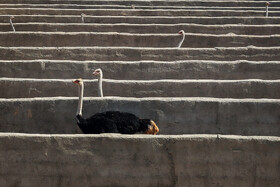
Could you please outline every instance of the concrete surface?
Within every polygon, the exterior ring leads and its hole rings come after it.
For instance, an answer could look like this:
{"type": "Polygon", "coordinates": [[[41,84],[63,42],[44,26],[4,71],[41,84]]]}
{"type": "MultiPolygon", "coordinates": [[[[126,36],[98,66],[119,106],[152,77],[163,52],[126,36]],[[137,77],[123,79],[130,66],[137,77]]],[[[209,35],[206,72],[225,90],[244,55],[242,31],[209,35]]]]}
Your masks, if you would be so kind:
{"type": "MultiPolygon", "coordinates": [[[[280,108],[280,99],[238,99],[198,98],[159,98],[141,98],[109,97],[102,98],[97,97],[93,98],[85,98],[83,113],[86,118],[98,112],[112,110],[116,110],[134,113],[140,117],[153,119],[159,127],[161,134],[218,134],[256,135],[275,136],[280,136],[280,118],[279,114],[280,108]]],[[[60,97],[8,99],[0,99],[0,120],[0,132],[7,132],[49,133],[57,133],[61,134],[68,133],[76,133],[77,131],[75,116],[78,101],[78,97],[60,97]]]]}
{"type": "MultiPolygon", "coordinates": [[[[61,47],[84,46],[103,46],[146,47],[162,48],[163,47],[177,47],[182,38],[182,35],[176,34],[141,34],[119,33],[113,33],[75,32],[68,33],[60,32],[18,32],[14,33],[4,32],[0,32],[0,42],[2,47],[18,47],[22,46],[39,47],[61,47]]],[[[280,45],[280,35],[245,35],[225,34],[221,35],[186,33],[184,43],[183,41],[182,47],[197,48],[229,47],[246,47],[251,45],[258,47],[271,47],[280,45]]]]}
{"type": "Polygon", "coordinates": [[[245,60],[258,61],[262,60],[271,61],[280,59],[280,47],[258,47],[251,46],[247,47],[227,47],[205,48],[144,48],[122,47],[0,47],[0,53],[3,60],[33,60],[38,59],[61,60],[85,60],[110,61],[114,60],[123,61],[156,60],[161,61],[165,60],[169,61],[186,60],[221,60],[225,61],[240,60],[245,60]]]}
{"type": "Polygon", "coordinates": [[[84,61],[62,60],[0,60],[1,65],[0,72],[0,77],[21,78],[30,78],[47,79],[51,78],[58,79],[72,79],[76,77],[81,77],[87,79],[93,79],[92,71],[98,68],[101,68],[104,74],[104,78],[112,79],[133,80],[148,80],[171,79],[219,79],[228,80],[251,79],[256,79],[271,80],[280,79],[280,61],[246,61],[242,60],[232,61],[213,61],[201,60],[167,61],[84,61]]]}
{"type": "MultiPolygon", "coordinates": [[[[198,16],[200,17],[194,16],[195,17],[185,16],[176,17],[168,16],[109,16],[87,16],[85,19],[85,23],[108,23],[112,24],[117,23],[143,24],[169,24],[188,23],[192,23],[209,25],[216,24],[220,25],[221,24],[241,24],[239,23],[245,24],[252,25],[275,24],[279,24],[279,17],[233,17],[229,16],[221,17],[206,17],[198,16]]],[[[81,18],[80,13],[77,15],[35,15],[37,16],[31,15],[16,15],[13,22],[16,23],[39,22],[58,23],[81,23],[81,18]]],[[[0,22],[5,23],[9,23],[9,15],[0,15],[0,22]]]]}
{"type": "MultiPolygon", "coordinates": [[[[228,98],[261,98],[280,99],[280,80],[261,80],[257,79],[243,80],[208,80],[210,79],[202,80],[152,80],[121,80],[103,79],[103,92],[104,96],[136,97],[138,98],[147,97],[205,97],[228,98]]],[[[19,98],[42,97],[69,96],[77,96],[77,86],[72,83],[72,80],[58,79],[34,79],[12,78],[0,78],[0,98],[19,98]]],[[[93,80],[84,79],[85,87],[85,91],[84,95],[87,96],[98,97],[97,90],[98,86],[96,77],[92,77],[93,80]]]]}
{"type": "MultiPolygon", "coordinates": [[[[249,16],[254,17],[261,16],[265,16],[265,8],[263,10],[213,10],[209,9],[205,11],[204,9],[200,10],[196,10],[192,9],[188,10],[177,10],[171,9],[167,11],[163,9],[162,10],[156,9],[153,10],[149,9],[144,9],[142,10],[129,8],[131,9],[65,9],[57,8],[59,9],[53,8],[0,8],[0,14],[5,15],[37,15],[79,15],[83,13],[87,15],[112,16],[205,16],[212,17],[235,16],[249,16]]],[[[272,17],[276,17],[280,16],[280,12],[276,11],[270,10],[269,15],[272,17]]]]}
{"type": "Polygon", "coordinates": [[[5,186],[127,186],[232,186],[246,187],[251,186],[277,186],[280,182],[279,174],[280,150],[280,137],[259,137],[211,135],[154,136],[142,135],[118,135],[106,134],[100,135],[51,135],[0,133],[0,184],[5,186]]]}
{"type": "MultiPolygon", "coordinates": [[[[27,31],[32,31],[55,32],[102,32],[131,33],[168,33],[177,34],[179,30],[184,30],[188,33],[193,33],[216,34],[229,34],[227,33],[242,35],[270,35],[279,34],[280,26],[279,24],[263,25],[246,25],[234,24],[212,25],[207,25],[191,23],[175,24],[128,24],[124,23],[118,24],[99,24],[91,23],[93,24],[85,23],[46,23],[42,22],[40,23],[15,23],[14,25],[17,29],[18,32],[27,31]]],[[[9,23],[0,23],[0,31],[11,31],[11,27],[9,23]]]]}

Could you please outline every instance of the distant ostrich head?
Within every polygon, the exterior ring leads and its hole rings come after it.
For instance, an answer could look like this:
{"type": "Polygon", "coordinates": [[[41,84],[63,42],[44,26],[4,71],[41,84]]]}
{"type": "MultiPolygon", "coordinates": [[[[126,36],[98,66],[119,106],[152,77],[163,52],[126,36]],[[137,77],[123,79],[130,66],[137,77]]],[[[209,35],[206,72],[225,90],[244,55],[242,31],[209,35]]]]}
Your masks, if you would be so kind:
{"type": "Polygon", "coordinates": [[[12,16],[9,16],[10,19],[14,19],[16,17],[12,16]]]}
{"type": "Polygon", "coordinates": [[[184,30],[181,30],[177,33],[183,36],[182,37],[182,38],[180,42],[179,43],[178,48],[180,48],[183,43],[185,39],[185,34],[184,30]]]}
{"type": "Polygon", "coordinates": [[[102,77],[103,73],[101,69],[99,68],[95,70],[94,69],[93,75],[95,75],[99,77],[102,77]]]}
{"type": "Polygon", "coordinates": [[[266,6],[270,6],[272,4],[270,2],[266,2],[266,6]]]}
{"type": "Polygon", "coordinates": [[[78,84],[78,85],[82,85],[83,84],[83,80],[80,78],[78,79],[72,80],[72,82],[78,84]]]}
{"type": "Polygon", "coordinates": [[[95,70],[94,69],[93,75],[97,76],[98,78],[98,95],[99,97],[103,97],[102,83],[103,73],[101,69],[99,68],[95,70]]]}

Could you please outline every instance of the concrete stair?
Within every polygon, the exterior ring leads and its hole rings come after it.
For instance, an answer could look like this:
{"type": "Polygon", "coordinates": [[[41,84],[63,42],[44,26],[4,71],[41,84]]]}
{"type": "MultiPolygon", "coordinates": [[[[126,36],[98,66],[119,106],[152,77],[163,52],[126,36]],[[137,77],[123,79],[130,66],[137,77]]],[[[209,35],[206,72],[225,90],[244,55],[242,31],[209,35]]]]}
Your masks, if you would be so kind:
{"type": "Polygon", "coordinates": [[[169,0],[112,0],[106,1],[94,0],[1,0],[0,7],[0,184],[6,186],[201,186],[275,186],[279,185],[280,129],[280,1],[274,0],[269,7],[269,16],[265,17],[265,1],[222,0],[201,0],[197,1],[169,0]],[[83,116],[88,117],[95,113],[110,110],[116,110],[134,113],[142,118],[151,118],[159,125],[160,133],[156,136],[108,134],[94,135],[82,135],[76,125],[75,115],[78,99],[78,89],[70,80],[82,77],[85,82],[85,93],[83,116]],[[104,73],[103,86],[104,98],[97,97],[97,80],[91,73],[97,68],[102,68],[104,73]],[[182,37],[177,31],[184,29],[186,38],[181,48],[176,48],[182,37]],[[13,21],[16,31],[12,31],[9,21],[11,15],[15,17],[13,21]],[[82,13],[86,14],[83,23],[81,17],[82,13]]]}

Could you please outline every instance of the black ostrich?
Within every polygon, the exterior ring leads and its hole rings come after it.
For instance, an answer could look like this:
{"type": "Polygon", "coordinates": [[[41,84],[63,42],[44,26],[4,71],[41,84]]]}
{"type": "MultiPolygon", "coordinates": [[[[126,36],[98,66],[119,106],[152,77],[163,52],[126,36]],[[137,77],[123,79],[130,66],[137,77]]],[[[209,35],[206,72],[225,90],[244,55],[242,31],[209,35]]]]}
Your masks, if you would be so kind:
{"type": "Polygon", "coordinates": [[[88,134],[112,133],[131,134],[140,133],[147,134],[151,134],[156,135],[159,131],[159,129],[154,121],[149,119],[140,119],[133,114],[124,112],[114,111],[108,111],[100,113],[97,113],[90,117],[85,120],[82,116],[82,108],[83,100],[84,84],[82,79],[77,79],[72,81],[79,86],[79,101],[76,115],[77,123],[83,133],[88,134]]]}

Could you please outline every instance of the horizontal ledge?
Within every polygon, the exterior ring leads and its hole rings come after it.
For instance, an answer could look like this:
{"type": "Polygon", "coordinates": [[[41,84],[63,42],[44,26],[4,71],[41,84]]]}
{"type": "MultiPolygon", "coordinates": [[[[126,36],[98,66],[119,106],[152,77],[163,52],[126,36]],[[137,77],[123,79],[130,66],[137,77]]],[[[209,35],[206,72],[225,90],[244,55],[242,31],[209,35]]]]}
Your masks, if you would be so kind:
{"type": "Polygon", "coordinates": [[[78,138],[98,138],[119,139],[125,139],[129,140],[134,139],[164,139],[177,140],[175,139],[182,140],[192,140],[192,141],[204,139],[214,139],[212,140],[220,139],[224,139],[242,141],[273,141],[280,142],[280,137],[274,136],[243,136],[237,135],[207,134],[196,134],[186,135],[188,134],[182,135],[158,135],[154,136],[148,135],[142,135],[138,134],[132,135],[116,134],[110,133],[102,134],[96,135],[98,134],[41,134],[19,133],[1,133],[0,131],[0,137],[21,137],[36,138],[34,137],[41,138],[39,137],[46,138],[50,138],[54,137],[61,138],[71,138],[69,139],[78,138]]]}

